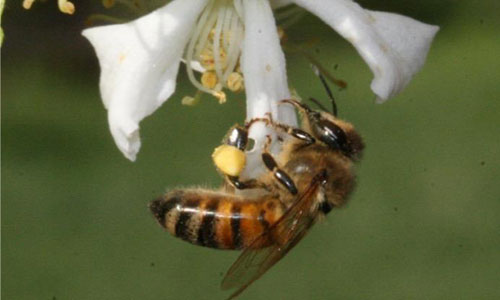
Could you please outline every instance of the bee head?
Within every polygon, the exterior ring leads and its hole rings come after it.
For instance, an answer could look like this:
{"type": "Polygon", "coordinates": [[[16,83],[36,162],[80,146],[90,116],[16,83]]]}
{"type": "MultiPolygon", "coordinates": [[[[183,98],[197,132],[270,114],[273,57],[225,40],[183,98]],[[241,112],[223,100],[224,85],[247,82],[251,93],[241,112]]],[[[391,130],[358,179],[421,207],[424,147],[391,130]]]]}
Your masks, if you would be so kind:
{"type": "Polygon", "coordinates": [[[358,160],[364,147],[364,145],[360,136],[351,124],[338,118],[327,111],[316,111],[309,108],[306,104],[290,99],[281,100],[282,103],[288,103],[294,105],[301,113],[305,122],[303,125],[306,129],[310,133],[317,139],[321,141],[325,144],[332,150],[337,150],[353,160],[358,160]]]}
{"type": "Polygon", "coordinates": [[[334,150],[339,150],[345,155],[353,160],[358,160],[364,147],[364,146],[361,138],[350,123],[344,121],[337,118],[338,109],[333,94],[324,77],[319,70],[317,66],[313,65],[313,69],[315,73],[319,78],[324,87],[332,106],[331,114],[319,101],[313,98],[309,99],[323,110],[320,112],[311,110],[310,108],[303,104],[303,110],[309,122],[313,135],[324,143],[330,148],[334,150]]]}
{"type": "Polygon", "coordinates": [[[307,109],[305,111],[312,132],[314,136],[328,146],[331,150],[339,150],[346,156],[354,160],[358,160],[364,147],[364,145],[361,138],[354,128],[352,124],[337,118],[332,114],[326,111],[320,112],[307,109]]]}

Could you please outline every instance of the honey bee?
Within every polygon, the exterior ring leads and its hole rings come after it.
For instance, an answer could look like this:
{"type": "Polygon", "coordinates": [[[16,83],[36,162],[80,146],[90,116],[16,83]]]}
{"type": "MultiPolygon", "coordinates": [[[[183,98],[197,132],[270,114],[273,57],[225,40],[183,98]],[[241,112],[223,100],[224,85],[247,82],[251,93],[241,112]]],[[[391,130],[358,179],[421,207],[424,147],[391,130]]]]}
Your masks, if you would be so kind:
{"type": "Polygon", "coordinates": [[[344,204],[354,185],[353,163],[359,159],[364,146],[361,137],[350,123],[341,120],[336,117],[336,108],[330,90],[326,88],[333,102],[333,112],[313,110],[303,103],[289,99],[280,102],[294,105],[302,115],[302,123],[300,128],[293,127],[273,122],[270,118],[253,119],[244,127],[236,126],[231,129],[225,140],[225,144],[244,152],[248,142],[247,131],[254,122],[264,122],[283,136],[281,152],[275,159],[269,150],[271,142],[269,138],[262,152],[262,161],[267,170],[263,175],[254,179],[241,180],[238,175],[241,166],[232,174],[224,173],[227,183],[220,191],[200,189],[173,190],[150,204],[150,209],[160,225],[173,235],[193,244],[220,249],[243,249],[242,253],[228,271],[221,285],[222,289],[236,289],[229,299],[233,299],[288,253],[305,235],[314,223],[333,209],[344,204]],[[258,193],[236,193],[235,190],[252,190],[258,193]]]}

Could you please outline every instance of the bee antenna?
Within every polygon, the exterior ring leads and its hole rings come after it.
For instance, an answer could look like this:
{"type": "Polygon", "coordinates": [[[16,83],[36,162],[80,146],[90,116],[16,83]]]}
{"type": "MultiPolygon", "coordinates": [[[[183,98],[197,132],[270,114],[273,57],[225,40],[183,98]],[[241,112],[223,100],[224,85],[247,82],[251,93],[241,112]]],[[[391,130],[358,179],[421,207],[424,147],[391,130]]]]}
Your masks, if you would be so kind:
{"type": "Polygon", "coordinates": [[[338,111],[337,108],[335,101],[335,99],[331,90],[327,83],[326,79],[324,77],[321,73],[319,69],[316,65],[312,64],[311,66],[312,66],[314,73],[318,76],[322,83],[327,93],[327,94],[331,101],[332,105],[332,112],[334,116],[337,116],[338,111]]]}
{"type": "Polygon", "coordinates": [[[309,100],[314,103],[321,109],[324,111],[328,111],[328,109],[326,109],[326,107],[321,104],[318,100],[312,97],[310,97],[309,100]]]}

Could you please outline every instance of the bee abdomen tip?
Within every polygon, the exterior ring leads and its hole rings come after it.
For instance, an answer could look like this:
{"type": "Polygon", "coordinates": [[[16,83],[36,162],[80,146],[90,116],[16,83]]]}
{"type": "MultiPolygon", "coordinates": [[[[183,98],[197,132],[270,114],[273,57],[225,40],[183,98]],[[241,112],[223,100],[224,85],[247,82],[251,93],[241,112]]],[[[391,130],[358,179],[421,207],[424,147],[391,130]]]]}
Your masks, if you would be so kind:
{"type": "Polygon", "coordinates": [[[168,213],[168,210],[170,210],[168,203],[169,202],[166,202],[164,197],[162,196],[150,202],[148,206],[151,212],[160,224],[161,226],[165,227],[165,223],[166,213],[168,213]]]}
{"type": "Polygon", "coordinates": [[[160,225],[166,229],[169,216],[169,212],[173,210],[178,209],[178,205],[182,203],[182,196],[178,193],[172,193],[174,194],[169,193],[150,202],[149,207],[151,212],[160,224],[160,225]]]}

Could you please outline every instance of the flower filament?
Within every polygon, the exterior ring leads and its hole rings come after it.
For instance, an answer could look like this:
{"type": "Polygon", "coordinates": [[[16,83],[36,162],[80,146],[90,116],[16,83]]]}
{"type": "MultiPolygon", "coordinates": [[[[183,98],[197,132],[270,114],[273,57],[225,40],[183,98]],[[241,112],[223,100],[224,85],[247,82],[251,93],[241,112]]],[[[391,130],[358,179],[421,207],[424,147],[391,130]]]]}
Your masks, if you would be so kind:
{"type": "Polygon", "coordinates": [[[222,89],[226,88],[234,92],[238,92],[244,90],[243,77],[239,64],[239,60],[241,53],[241,46],[244,36],[244,28],[241,10],[241,1],[235,0],[212,0],[205,8],[200,16],[194,29],[187,47],[185,58],[189,79],[199,90],[213,95],[218,98],[220,103],[225,102],[226,97],[222,89]],[[199,82],[194,75],[193,65],[200,65],[204,71],[199,82]]]}

